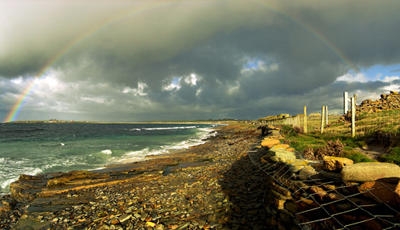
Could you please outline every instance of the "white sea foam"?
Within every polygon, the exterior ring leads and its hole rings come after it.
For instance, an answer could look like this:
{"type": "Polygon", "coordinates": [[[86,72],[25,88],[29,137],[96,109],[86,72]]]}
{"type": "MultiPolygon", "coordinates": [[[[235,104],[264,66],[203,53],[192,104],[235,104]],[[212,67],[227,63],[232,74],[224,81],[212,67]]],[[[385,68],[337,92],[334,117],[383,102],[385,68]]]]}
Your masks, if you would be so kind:
{"type": "MultiPolygon", "coordinates": [[[[176,143],[172,143],[169,145],[160,146],[160,149],[150,150],[147,148],[137,151],[128,152],[124,154],[121,158],[117,159],[113,159],[115,163],[128,163],[145,160],[145,156],[158,155],[167,153],[171,150],[186,149],[190,147],[200,145],[206,143],[205,139],[211,136],[215,136],[216,132],[212,133],[213,128],[199,128],[199,132],[196,136],[192,137],[187,140],[180,142],[176,143]]],[[[192,128],[197,126],[189,126],[192,128]]],[[[153,128],[156,129],[158,128],[153,128]]]]}
{"type": "Polygon", "coordinates": [[[147,128],[143,128],[141,129],[148,130],[167,130],[182,129],[193,129],[198,127],[196,126],[180,126],[178,127],[163,127],[147,128]]]}
{"type": "Polygon", "coordinates": [[[19,169],[12,172],[13,173],[8,173],[5,175],[1,174],[0,177],[1,178],[8,178],[10,179],[0,180],[0,184],[1,190],[6,191],[10,190],[9,189],[10,184],[15,181],[19,179],[20,174],[35,175],[36,175],[42,172],[42,170],[38,168],[35,168],[28,167],[20,169],[19,169]]]}
{"type": "Polygon", "coordinates": [[[111,155],[112,153],[112,151],[108,149],[100,151],[105,154],[111,155]]]}

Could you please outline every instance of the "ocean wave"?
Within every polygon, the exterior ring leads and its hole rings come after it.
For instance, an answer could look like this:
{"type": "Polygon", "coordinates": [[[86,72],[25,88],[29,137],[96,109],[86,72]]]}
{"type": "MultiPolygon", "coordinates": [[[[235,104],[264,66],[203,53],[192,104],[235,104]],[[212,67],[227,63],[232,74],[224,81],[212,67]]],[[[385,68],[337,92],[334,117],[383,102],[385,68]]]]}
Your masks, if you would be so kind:
{"type": "MultiPolygon", "coordinates": [[[[211,136],[215,136],[217,132],[211,132],[214,130],[211,128],[199,128],[199,132],[195,135],[184,141],[178,142],[173,143],[161,146],[158,148],[150,150],[149,148],[145,148],[137,151],[131,151],[126,153],[122,156],[118,158],[113,158],[109,160],[109,165],[114,164],[129,163],[146,160],[146,156],[165,154],[172,150],[188,149],[188,148],[206,143],[205,139],[211,136]]],[[[197,128],[196,126],[188,126],[191,128],[197,128]]],[[[176,127],[167,127],[170,128],[178,128],[176,127]]],[[[156,129],[158,128],[153,128],[156,129]]]]}
{"type": "Polygon", "coordinates": [[[182,129],[194,129],[198,127],[196,126],[179,126],[175,127],[162,127],[146,128],[141,128],[144,130],[167,130],[182,129]]]}
{"type": "Polygon", "coordinates": [[[108,149],[100,151],[105,154],[111,155],[112,153],[112,151],[108,149]]]}
{"type": "Polygon", "coordinates": [[[0,173],[0,183],[0,192],[4,193],[4,192],[8,193],[9,191],[9,187],[12,182],[17,181],[19,177],[21,174],[32,175],[36,175],[43,172],[40,168],[26,167],[22,168],[17,169],[13,168],[14,172],[10,173],[12,171],[5,169],[3,169],[0,173]]]}

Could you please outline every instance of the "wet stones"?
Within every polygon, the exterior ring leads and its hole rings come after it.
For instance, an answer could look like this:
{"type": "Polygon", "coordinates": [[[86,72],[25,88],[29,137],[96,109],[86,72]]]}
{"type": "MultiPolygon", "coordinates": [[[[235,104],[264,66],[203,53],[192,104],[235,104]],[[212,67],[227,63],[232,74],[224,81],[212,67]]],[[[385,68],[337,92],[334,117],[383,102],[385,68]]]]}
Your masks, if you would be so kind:
{"type": "Polygon", "coordinates": [[[18,205],[12,205],[0,217],[0,228],[11,229],[17,226],[28,226],[33,224],[51,229],[167,229],[243,229],[254,224],[263,226],[265,214],[261,205],[262,193],[260,189],[261,179],[257,175],[261,174],[246,157],[249,144],[257,141],[253,130],[237,133],[227,129],[213,139],[213,143],[209,143],[167,156],[157,156],[144,162],[116,167],[112,167],[101,173],[77,173],[46,175],[36,177],[24,176],[15,184],[21,195],[15,195],[20,197],[18,205]],[[244,164],[236,165],[235,161],[246,159],[244,164]],[[16,211],[20,211],[21,215],[11,215],[16,211]],[[30,199],[24,199],[28,194],[30,199]]]}

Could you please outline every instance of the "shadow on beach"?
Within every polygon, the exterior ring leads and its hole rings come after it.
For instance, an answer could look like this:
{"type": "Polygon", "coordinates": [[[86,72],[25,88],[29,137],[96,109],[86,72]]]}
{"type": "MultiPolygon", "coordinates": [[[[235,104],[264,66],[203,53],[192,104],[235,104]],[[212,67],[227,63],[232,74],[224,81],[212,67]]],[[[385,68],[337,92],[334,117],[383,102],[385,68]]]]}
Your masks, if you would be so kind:
{"type": "Polygon", "coordinates": [[[266,192],[266,188],[263,182],[263,172],[258,167],[253,164],[246,153],[242,153],[240,158],[235,162],[232,165],[230,169],[223,173],[223,178],[220,182],[223,191],[226,195],[227,200],[232,204],[225,214],[224,222],[226,220],[225,226],[227,226],[231,229],[270,229],[267,225],[266,215],[266,210],[264,206],[264,201],[266,192]]]}

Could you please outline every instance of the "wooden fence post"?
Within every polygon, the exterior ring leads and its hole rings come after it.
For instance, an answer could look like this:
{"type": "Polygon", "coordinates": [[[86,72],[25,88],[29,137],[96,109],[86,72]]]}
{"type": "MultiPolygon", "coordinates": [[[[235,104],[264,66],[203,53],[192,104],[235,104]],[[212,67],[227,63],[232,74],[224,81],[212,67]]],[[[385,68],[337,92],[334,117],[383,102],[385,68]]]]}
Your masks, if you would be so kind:
{"type": "Polygon", "coordinates": [[[325,115],[325,106],[322,106],[321,119],[321,135],[324,131],[324,127],[325,123],[324,125],[325,121],[324,123],[325,115]]]}
{"type": "Polygon", "coordinates": [[[357,105],[357,94],[354,94],[354,104],[357,105]]]}
{"type": "Polygon", "coordinates": [[[305,105],[304,108],[304,133],[307,133],[307,110],[305,105]]]}
{"type": "Polygon", "coordinates": [[[348,92],[344,92],[343,95],[343,104],[344,102],[343,107],[344,105],[343,110],[343,114],[347,114],[348,108],[348,92]]]}
{"type": "Polygon", "coordinates": [[[355,118],[356,112],[355,103],[355,99],[353,96],[351,99],[351,136],[354,137],[355,137],[355,118]]]}
{"type": "Polygon", "coordinates": [[[329,123],[328,118],[328,106],[325,106],[325,117],[326,125],[330,124],[329,123]]]}

